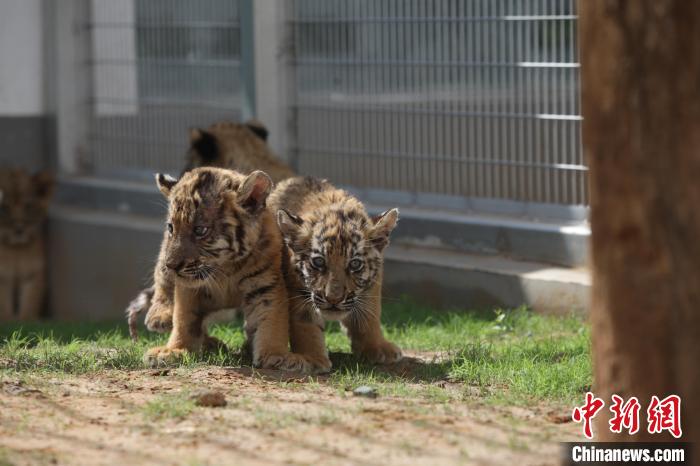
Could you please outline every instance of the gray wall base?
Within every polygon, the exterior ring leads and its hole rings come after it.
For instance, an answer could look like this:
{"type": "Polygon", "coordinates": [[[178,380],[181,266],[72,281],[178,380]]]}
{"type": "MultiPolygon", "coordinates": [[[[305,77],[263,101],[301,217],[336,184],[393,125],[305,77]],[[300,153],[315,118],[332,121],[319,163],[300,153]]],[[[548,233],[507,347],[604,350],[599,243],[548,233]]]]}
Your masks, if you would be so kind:
{"type": "MultiPolygon", "coordinates": [[[[125,306],[149,282],[162,236],[163,221],[157,218],[129,213],[118,213],[74,207],[58,206],[52,210],[50,220],[49,266],[50,280],[50,311],[55,318],[66,320],[107,320],[122,319],[125,306]]],[[[495,307],[511,308],[526,304],[538,312],[565,314],[572,312],[584,313],[588,307],[590,282],[586,270],[561,268],[539,263],[508,260],[502,257],[467,254],[422,247],[410,247],[394,244],[388,247],[385,276],[385,295],[391,299],[405,295],[436,308],[491,309],[495,307]]]]}
{"type": "Polygon", "coordinates": [[[52,317],[62,320],[82,320],[95,321],[121,319],[126,306],[139,290],[150,282],[162,235],[163,222],[131,214],[113,214],[74,208],[55,208],[51,213],[49,224],[50,237],[49,246],[49,310],[52,317]]]}
{"type": "Polygon", "coordinates": [[[508,309],[525,305],[539,313],[563,315],[588,313],[590,299],[590,278],[587,269],[567,269],[540,263],[516,261],[504,258],[442,251],[426,248],[417,248],[394,245],[387,249],[384,284],[384,295],[391,299],[407,295],[423,304],[440,309],[451,309],[489,310],[497,308],[508,309]]]}
{"type": "Polygon", "coordinates": [[[49,130],[50,118],[42,116],[0,116],[0,163],[0,167],[10,166],[23,168],[31,172],[46,168],[48,164],[49,130]]]}

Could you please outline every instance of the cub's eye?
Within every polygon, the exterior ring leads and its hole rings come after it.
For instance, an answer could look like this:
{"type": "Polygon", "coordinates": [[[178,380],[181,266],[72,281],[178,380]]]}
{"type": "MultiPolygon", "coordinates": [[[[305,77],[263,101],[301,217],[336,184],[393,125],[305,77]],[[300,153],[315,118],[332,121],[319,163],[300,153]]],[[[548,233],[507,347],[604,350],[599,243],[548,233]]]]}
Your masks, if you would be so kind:
{"type": "Polygon", "coordinates": [[[313,267],[317,269],[321,269],[325,267],[325,263],[326,263],[324,258],[319,256],[316,256],[311,259],[311,263],[313,267]]]}
{"type": "Polygon", "coordinates": [[[208,227],[200,226],[196,226],[194,229],[194,234],[198,237],[202,237],[206,235],[209,231],[209,229],[208,227]]]}
{"type": "Polygon", "coordinates": [[[174,230],[173,225],[172,223],[167,223],[167,228],[170,235],[172,235],[174,230]]]}
{"type": "Polygon", "coordinates": [[[354,272],[360,271],[363,267],[364,265],[362,261],[362,260],[355,258],[350,261],[348,265],[350,270],[354,272]]]}

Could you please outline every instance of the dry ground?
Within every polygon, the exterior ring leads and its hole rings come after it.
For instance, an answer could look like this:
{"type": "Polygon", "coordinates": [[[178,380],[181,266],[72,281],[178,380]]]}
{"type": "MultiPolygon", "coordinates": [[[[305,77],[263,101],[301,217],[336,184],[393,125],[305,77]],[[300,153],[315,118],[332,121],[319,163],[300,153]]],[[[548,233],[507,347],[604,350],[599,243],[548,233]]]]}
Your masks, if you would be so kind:
{"type": "MultiPolygon", "coordinates": [[[[294,379],[275,372],[263,372],[237,367],[202,366],[193,368],[110,370],[80,375],[49,373],[41,375],[4,373],[0,382],[0,465],[60,464],[130,464],[240,465],[285,464],[441,465],[460,464],[534,465],[559,463],[559,442],[580,439],[580,427],[568,422],[569,412],[566,405],[541,402],[527,408],[490,402],[478,393],[465,392],[464,385],[443,381],[425,382],[407,381],[399,394],[384,394],[375,399],[352,395],[351,388],[326,383],[324,378],[294,379]],[[191,395],[205,388],[222,392],[228,401],[225,407],[198,407],[191,400],[191,395]]],[[[404,371],[423,363],[427,355],[415,353],[397,370],[404,371]]]]}

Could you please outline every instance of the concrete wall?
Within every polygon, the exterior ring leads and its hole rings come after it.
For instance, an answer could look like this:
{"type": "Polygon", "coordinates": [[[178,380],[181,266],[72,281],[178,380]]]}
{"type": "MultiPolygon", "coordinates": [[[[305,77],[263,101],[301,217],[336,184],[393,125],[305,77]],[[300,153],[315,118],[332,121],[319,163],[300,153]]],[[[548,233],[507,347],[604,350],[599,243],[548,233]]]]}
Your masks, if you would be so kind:
{"type": "MultiPolygon", "coordinates": [[[[557,231],[535,224],[528,230],[525,224],[496,226],[474,221],[466,222],[452,216],[418,218],[407,209],[392,236],[392,244],[386,254],[385,295],[393,301],[405,295],[436,308],[491,309],[495,307],[512,308],[525,304],[540,312],[559,313],[586,312],[590,282],[585,272],[540,262],[541,258],[560,259],[566,263],[573,262],[585,247],[587,236],[583,232],[557,231]],[[503,256],[526,254],[529,261],[512,261],[503,256]],[[499,237],[507,239],[510,246],[496,244],[499,237]],[[559,255],[551,256],[551,249],[559,255]]],[[[164,228],[165,202],[153,183],[148,184],[95,178],[78,177],[63,179],[59,184],[50,221],[50,310],[54,317],[63,320],[122,320],[124,308],[140,289],[149,283],[164,228]]],[[[368,206],[372,212],[384,210],[368,206]]]]}
{"type": "Polygon", "coordinates": [[[42,0],[0,0],[0,149],[0,166],[9,164],[33,170],[46,165],[46,101],[44,75],[44,65],[43,4],[42,0]]]}
{"type": "Polygon", "coordinates": [[[42,0],[0,0],[0,70],[0,115],[31,116],[41,115],[45,109],[43,85],[43,71],[42,0]]]}

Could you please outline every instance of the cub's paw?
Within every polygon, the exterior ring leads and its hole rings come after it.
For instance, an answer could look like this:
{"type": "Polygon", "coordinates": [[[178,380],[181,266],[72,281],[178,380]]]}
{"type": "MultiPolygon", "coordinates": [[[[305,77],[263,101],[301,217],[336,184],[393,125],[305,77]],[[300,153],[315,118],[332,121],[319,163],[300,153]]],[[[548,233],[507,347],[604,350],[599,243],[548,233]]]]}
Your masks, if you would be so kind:
{"type": "Polygon", "coordinates": [[[366,346],[359,350],[357,354],[372,363],[381,364],[390,364],[398,362],[402,359],[402,352],[400,348],[387,340],[366,346]]]}
{"type": "Polygon", "coordinates": [[[171,349],[166,346],[150,348],[145,354],[143,360],[145,365],[149,367],[160,367],[174,364],[179,362],[183,358],[187,351],[184,349],[171,349]]]}
{"type": "Polygon", "coordinates": [[[286,354],[277,354],[273,353],[271,354],[261,354],[253,357],[253,367],[257,368],[266,369],[275,369],[282,370],[286,362],[286,354]]]}
{"type": "Polygon", "coordinates": [[[172,328],[172,322],[173,312],[171,307],[160,304],[153,304],[146,315],[145,322],[146,326],[150,331],[162,333],[169,332],[172,328]]]}
{"type": "Polygon", "coordinates": [[[202,344],[202,350],[206,352],[217,352],[220,350],[227,350],[228,348],[224,342],[212,336],[206,335],[202,344]]]}
{"type": "Polygon", "coordinates": [[[329,358],[325,355],[317,356],[302,355],[294,353],[288,353],[280,367],[283,370],[296,372],[309,375],[324,374],[330,372],[332,364],[329,358]]]}

